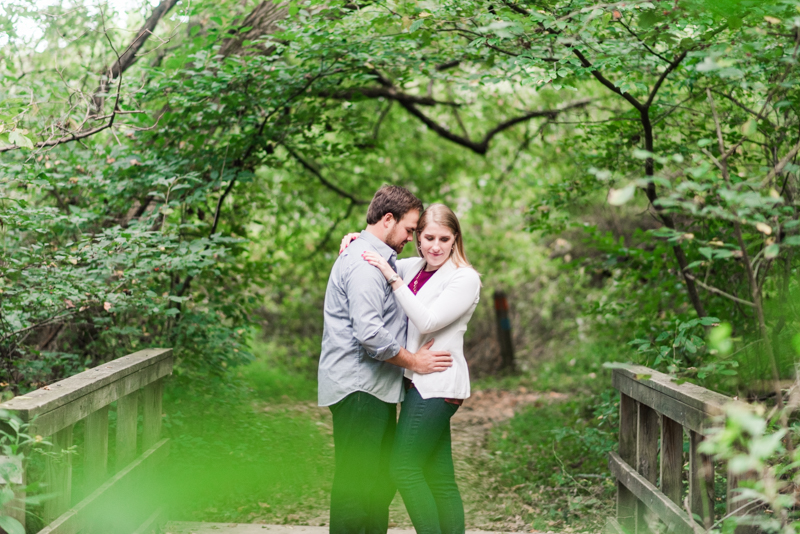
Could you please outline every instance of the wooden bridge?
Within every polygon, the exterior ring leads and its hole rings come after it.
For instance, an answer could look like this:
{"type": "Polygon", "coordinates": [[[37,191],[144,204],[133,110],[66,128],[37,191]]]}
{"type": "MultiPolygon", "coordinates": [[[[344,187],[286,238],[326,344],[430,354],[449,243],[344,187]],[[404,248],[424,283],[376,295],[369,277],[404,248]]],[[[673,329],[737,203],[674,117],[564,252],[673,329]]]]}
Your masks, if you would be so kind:
{"type": "MultiPolygon", "coordinates": [[[[161,532],[168,519],[154,474],[168,454],[169,440],[161,439],[162,399],[165,378],[172,373],[173,360],[170,349],[151,349],[134,353],[1,404],[0,409],[12,412],[29,425],[26,434],[42,437],[51,444],[44,471],[46,491],[54,496],[45,501],[41,513],[44,525],[39,534],[146,534],[161,532]],[[113,404],[115,415],[113,466],[109,464],[109,411],[113,404]],[[78,453],[83,457],[80,480],[73,484],[73,458],[78,453]],[[76,427],[82,439],[75,446],[76,427]]],[[[714,462],[697,450],[709,418],[723,414],[723,407],[733,400],[689,383],[677,385],[671,377],[644,367],[627,365],[613,369],[613,384],[620,392],[619,452],[610,453],[609,466],[618,483],[617,515],[606,524],[611,533],[638,534],[666,528],[669,532],[692,534],[715,522],[714,462]],[[685,468],[684,443],[688,441],[688,472],[685,468]]],[[[321,527],[171,523],[166,530],[174,534],[209,533],[251,534],[259,532],[318,534],[327,530],[321,527]]],[[[26,495],[18,492],[3,512],[26,525],[26,495]]],[[[18,487],[26,486],[29,466],[20,466],[18,487]]],[[[729,475],[728,492],[736,487],[737,479],[729,475]]],[[[734,511],[728,498],[728,512],[734,511]]]]}

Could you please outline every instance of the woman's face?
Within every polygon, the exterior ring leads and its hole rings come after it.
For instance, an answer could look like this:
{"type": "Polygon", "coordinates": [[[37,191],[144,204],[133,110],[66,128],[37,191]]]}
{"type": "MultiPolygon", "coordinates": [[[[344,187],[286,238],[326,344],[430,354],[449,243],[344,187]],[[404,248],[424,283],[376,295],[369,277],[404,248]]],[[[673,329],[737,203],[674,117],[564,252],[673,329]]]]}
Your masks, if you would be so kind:
{"type": "Polygon", "coordinates": [[[420,247],[422,256],[426,261],[428,270],[439,269],[449,258],[456,238],[450,229],[431,220],[426,226],[420,234],[420,247]]]}

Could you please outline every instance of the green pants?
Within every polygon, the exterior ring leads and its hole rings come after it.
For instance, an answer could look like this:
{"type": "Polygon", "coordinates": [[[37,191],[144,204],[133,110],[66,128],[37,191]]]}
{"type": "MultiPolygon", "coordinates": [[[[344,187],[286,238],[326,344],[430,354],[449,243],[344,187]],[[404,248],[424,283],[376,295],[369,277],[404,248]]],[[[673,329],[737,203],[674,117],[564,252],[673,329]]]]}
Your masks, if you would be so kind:
{"type": "Polygon", "coordinates": [[[333,417],[333,428],[335,451],[335,473],[331,497],[330,530],[331,534],[385,534],[388,529],[389,507],[397,490],[390,479],[389,468],[397,421],[397,405],[384,402],[367,393],[356,391],[330,407],[333,417]]]}

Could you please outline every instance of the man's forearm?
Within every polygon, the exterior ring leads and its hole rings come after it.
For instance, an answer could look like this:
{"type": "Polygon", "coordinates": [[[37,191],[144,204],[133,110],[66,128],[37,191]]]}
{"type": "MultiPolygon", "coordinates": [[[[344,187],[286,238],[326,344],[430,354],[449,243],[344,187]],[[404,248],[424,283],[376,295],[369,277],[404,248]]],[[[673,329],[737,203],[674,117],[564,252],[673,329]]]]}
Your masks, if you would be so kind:
{"type": "Polygon", "coordinates": [[[393,357],[386,360],[386,362],[402,368],[407,369],[414,370],[413,365],[415,361],[415,355],[411,353],[405,348],[401,347],[399,352],[393,357]]]}

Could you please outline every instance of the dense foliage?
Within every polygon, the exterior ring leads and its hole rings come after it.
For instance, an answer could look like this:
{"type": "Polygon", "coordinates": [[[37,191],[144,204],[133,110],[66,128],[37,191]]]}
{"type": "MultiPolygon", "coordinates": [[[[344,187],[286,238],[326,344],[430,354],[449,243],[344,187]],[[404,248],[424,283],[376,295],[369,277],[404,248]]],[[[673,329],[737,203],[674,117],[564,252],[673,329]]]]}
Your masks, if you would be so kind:
{"type": "Polygon", "coordinates": [[[320,302],[340,234],[362,228],[366,201],[383,182],[407,185],[427,202],[448,202],[464,221],[466,245],[486,287],[468,339],[476,374],[495,368],[490,290],[510,289],[522,368],[556,348],[597,339],[635,349],[596,356],[599,360],[634,359],[730,394],[785,402],[779,379],[792,378],[800,345],[797,270],[800,127],[797,59],[800,46],[800,1],[666,0],[599,3],[582,0],[467,0],[432,2],[178,2],[142,3],[130,12],[91,2],[11,0],[0,8],[0,378],[7,395],[17,394],[147,346],[174,346],[181,378],[224,377],[230,368],[249,359],[254,324],[285,351],[285,365],[306,372],[314,370],[321,329],[320,302]]]}

